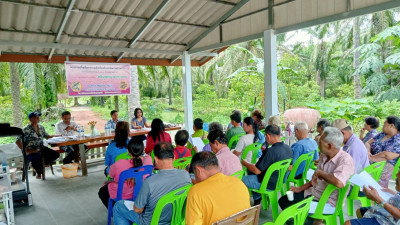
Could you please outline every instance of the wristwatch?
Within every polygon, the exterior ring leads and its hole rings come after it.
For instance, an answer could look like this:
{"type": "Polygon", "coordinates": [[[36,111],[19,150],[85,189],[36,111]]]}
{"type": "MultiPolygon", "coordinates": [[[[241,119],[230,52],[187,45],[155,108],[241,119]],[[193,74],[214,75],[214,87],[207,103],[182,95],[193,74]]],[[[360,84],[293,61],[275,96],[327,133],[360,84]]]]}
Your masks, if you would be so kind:
{"type": "Polygon", "coordinates": [[[385,201],[383,201],[377,205],[381,208],[384,208],[384,205],[388,202],[384,200],[385,201]]]}

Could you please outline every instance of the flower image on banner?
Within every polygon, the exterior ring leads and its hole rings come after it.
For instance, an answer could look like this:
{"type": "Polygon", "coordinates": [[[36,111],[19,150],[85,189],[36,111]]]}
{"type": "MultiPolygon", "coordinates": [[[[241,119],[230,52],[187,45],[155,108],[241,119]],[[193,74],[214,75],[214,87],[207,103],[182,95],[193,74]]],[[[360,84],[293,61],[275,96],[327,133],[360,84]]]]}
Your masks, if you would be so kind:
{"type": "Polygon", "coordinates": [[[75,62],[65,62],[66,77],[68,86],[68,96],[96,96],[107,95],[105,96],[114,95],[126,95],[130,94],[130,64],[124,63],[97,63],[75,62]]]}

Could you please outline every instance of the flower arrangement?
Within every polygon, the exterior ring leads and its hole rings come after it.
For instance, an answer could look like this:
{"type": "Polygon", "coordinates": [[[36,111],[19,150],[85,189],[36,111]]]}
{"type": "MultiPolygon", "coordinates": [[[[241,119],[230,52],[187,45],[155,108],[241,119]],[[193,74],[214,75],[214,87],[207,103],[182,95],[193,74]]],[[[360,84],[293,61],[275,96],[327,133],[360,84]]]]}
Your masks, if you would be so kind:
{"type": "Polygon", "coordinates": [[[90,125],[91,131],[91,136],[94,137],[95,135],[95,126],[97,122],[95,121],[90,121],[89,120],[88,125],[90,125]]]}

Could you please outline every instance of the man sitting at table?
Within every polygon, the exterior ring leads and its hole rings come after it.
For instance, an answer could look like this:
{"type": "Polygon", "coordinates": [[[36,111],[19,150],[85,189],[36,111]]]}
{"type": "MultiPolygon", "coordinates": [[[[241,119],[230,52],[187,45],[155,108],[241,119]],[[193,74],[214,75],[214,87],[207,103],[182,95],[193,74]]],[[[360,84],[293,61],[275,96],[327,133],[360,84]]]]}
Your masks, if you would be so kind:
{"type": "Polygon", "coordinates": [[[111,132],[114,132],[115,131],[117,122],[121,121],[118,118],[118,112],[117,110],[113,110],[110,112],[111,118],[111,119],[106,122],[105,127],[109,127],[111,132]]]}
{"type": "MultiPolygon", "coordinates": [[[[241,161],[243,166],[245,166],[248,170],[248,176],[244,176],[242,180],[248,188],[259,189],[266,173],[269,167],[274,163],[284,160],[293,158],[293,153],[292,149],[281,141],[281,130],[279,126],[272,124],[274,125],[268,125],[265,130],[265,134],[267,142],[272,146],[262,152],[262,155],[259,160],[255,165],[250,163],[245,160],[241,161]]],[[[268,182],[267,189],[271,190],[275,189],[278,178],[278,173],[273,173],[271,177],[268,182]]],[[[253,192],[254,205],[261,204],[261,194],[253,192]]]]}
{"type": "MultiPolygon", "coordinates": [[[[55,134],[57,135],[68,136],[72,136],[74,135],[74,131],[76,131],[78,126],[74,121],[71,121],[71,113],[68,111],[64,111],[61,115],[62,120],[58,122],[55,126],[55,134]]],[[[63,164],[68,164],[72,162],[75,157],[75,150],[78,154],[79,150],[79,145],[71,145],[67,146],[61,146],[60,149],[64,151],[67,155],[63,160],[63,164]]]]}
{"type": "Polygon", "coordinates": [[[187,199],[186,216],[186,224],[212,224],[217,221],[249,208],[250,208],[249,193],[245,185],[238,178],[225,175],[220,172],[219,167],[219,162],[216,156],[210,152],[201,152],[195,154],[191,162],[191,170],[193,170],[196,178],[196,183],[189,191],[187,199]]]}
{"type": "Polygon", "coordinates": [[[191,157],[191,150],[190,150],[184,146],[187,144],[189,137],[189,133],[185,130],[180,130],[176,133],[175,137],[175,141],[176,147],[175,146],[174,151],[175,159],[177,159],[187,157],[191,157]]]}
{"type": "MultiPolygon", "coordinates": [[[[48,134],[43,126],[39,124],[41,114],[36,112],[31,112],[28,116],[30,123],[23,129],[24,135],[25,150],[27,155],[27,159],[32,162],[32,165],[35,170],[37,174],[36,178],[40,180],[43,173],[43,168],[42,157],[44,160],[45,164],[49,164],[56,160],[59,156],[59,153],[43,145],[43,138],[51,138],[57,135],[52,136],[48,134]]],[[[22,149],[22,142],[20,136],[15,143],[22,149]]]]}
{"type": "MultiPolygon", "coordinates": [[[[130,225],[134,222],[140,225],[144,225],[151,224],[152,217],[158,200],[163,196],[168,193],[191,183],[190,176],[186,170],[178,170],[173,167],[174,155],[174,150],[171,144],[167,142],[159,142],[154,146],[155,162],[160,172],[144,180],[143,184],[135,201],[133,210],[126,207],[123,200],[117,202],[113,209],[114,225],[130,225]]],[[[171,224],[172,209],[171,206],[167,206],[163,211],[158,224],[171,224]]]]}
{"type": "MultiPolygon", "coordinates": [[[[354,162],[351,156],[347,153],[341,150],[340,148],[343,142],[343,135],[339,129],[332,127],[326,127],[323,132],[319,140],[319,148],[322,153],[317,169],[314,174],[311,181],[300,187],[291,187],[290,190],[294,192],[294,201],[289,201],[286,195],[281,197],[279,200],[279,204],[282,210],[286,209],[286,208],[303,200],[309,196],[315,196],[314,200],[318,201],[329,183],[339,188],[344,188],[350,178],[355,172],[354,162]]],[[[328,202],[332,207],[336,206],[338,195],[338,189],[329,196],[328,202]]],[[[314,221],[314,224],[318,224],[322,221],[314,221]]]]}

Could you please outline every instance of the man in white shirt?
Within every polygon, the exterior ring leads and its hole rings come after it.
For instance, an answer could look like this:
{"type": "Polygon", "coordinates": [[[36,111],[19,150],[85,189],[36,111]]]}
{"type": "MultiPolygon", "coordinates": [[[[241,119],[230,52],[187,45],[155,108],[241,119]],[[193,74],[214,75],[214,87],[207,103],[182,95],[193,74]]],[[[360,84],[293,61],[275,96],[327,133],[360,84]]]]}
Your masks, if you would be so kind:
{"type": "MultiPolygon", "coordinates": [[[[61,115],[62,120],[58,122],[55,126],[55,131],[56,135],[69,136],[70,136],[74,135],[74,131],[76,131],[78,126],[74,121],[71,121],[71,113],[68,111],[64,111],[61,115]]],[[[68,146],[61,146],[60,149],[66,152],[67,156],[63,159],[63,164],[67,164],[72,162],[75,157],[74,151],[75,151],[79,152],[79,148],[78,145],[70,145],[68,146]]]]}

